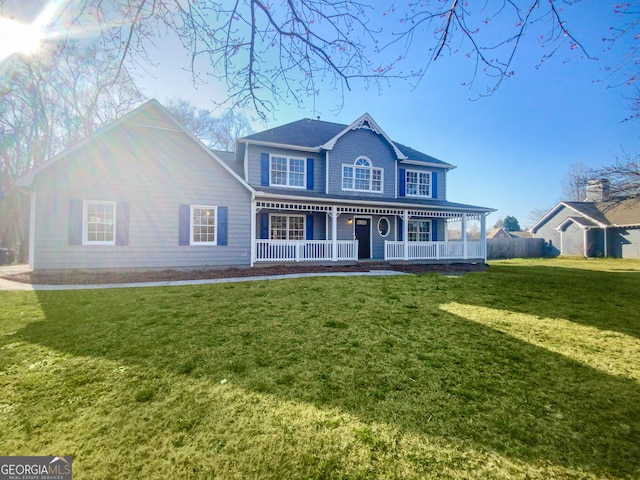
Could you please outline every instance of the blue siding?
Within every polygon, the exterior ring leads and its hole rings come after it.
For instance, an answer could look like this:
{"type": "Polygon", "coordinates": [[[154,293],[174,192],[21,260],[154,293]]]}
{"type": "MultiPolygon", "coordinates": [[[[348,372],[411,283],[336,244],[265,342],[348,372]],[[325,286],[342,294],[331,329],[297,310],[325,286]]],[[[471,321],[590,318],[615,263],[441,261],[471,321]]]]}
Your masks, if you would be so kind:
{"type": "Polygon", "coordinates": [[[329,178],[329,195],[336,195],[351,196],[355,198],[366,198],[386,200],[394,199],[396,194],[395,184],[396,180],[396,166],[397,162],[395,152],[384,138],[367,129],[358,129],[347,133],[338,140],[334,148],[330,153],[329,178]],[[344,163],[352,165],[359,156],[366,156],[371,162],[373,167],[383,169],[383,193],[360,191],[342,191],[342,167],[344,163]]]}
{"type": "MultiPolygon", "coordinates": [[[[269,185],[269,155],[275,155],[288,156],[307,159],[307,189],[317,193],[324,193],[325,179],[325,157],[324,153],[312,154],[305,152],[280,148],[271,148],[263,146],[249,145],[248,150],[248,183],[259,190],[261,187],[269,185]],[[313,160],[311,168],[309,166],[309,159],[313,160]]],[[[294,195],[302,189],[279,187],[294,195]]]]}

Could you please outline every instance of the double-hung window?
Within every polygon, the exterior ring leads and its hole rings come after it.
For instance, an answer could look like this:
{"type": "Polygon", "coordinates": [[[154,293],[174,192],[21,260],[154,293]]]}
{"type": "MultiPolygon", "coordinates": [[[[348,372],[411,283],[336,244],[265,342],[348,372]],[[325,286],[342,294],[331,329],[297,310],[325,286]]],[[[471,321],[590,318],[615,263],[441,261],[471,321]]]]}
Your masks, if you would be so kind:
{"type": "Polygon", "coordinates": [[[412,220],[408,222],[408,241],[425,242],[431,241],[431,220],[412,220]]]}
{"type": "Polygon", "coordinates": [[[370,160],[365,157],[358,157],[355,161],[353,165],[343,165],[342,180],[342,190],[383,192],[383,173],[382,169],[373,167],[370,160]]]}
{"type": "Polygon", "coordinates": [[[270,186],[281,186],[293,188],[306,188],[306,159],[302,158],[274,156],[270,156],[270,186]]]}
{"type": "Polygon", "coordinates": [[[275,240],[305,240],[305,216],[297,215],[270,215],[270,239],[275,240]]]}
{"type": "Polygon", "coordinates": [[[213,206],[191,205],[191,223],[190,227],[191,235],[190,243],[193,245],[217,245],[217,228],[217,207],[213,206]]]}
{"type": "Polygon", "coordinates": [[[409,196],[431,197],[431,172],[426,172],[411,170],[406,170],[406,195],[409,196]]]}
{"type": "Polygon", "coordinates": [[[115,245],[116,233],[116,202],[112,201],[83,201],[83,244],[88,245],[115,245]]]}

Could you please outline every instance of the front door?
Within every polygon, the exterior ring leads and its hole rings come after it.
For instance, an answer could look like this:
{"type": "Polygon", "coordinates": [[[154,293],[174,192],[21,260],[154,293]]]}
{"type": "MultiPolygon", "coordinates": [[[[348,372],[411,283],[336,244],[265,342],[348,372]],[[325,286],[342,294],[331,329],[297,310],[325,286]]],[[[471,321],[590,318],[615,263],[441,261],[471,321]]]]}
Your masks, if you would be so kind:
{"type": "Polygon", "coordinates": [[[370,246],[371,242],[371,218],[361,218],[355,217],[355,237],[358,241],[358,258],[367,259],[371,258],[371,250],[370,246]]]}

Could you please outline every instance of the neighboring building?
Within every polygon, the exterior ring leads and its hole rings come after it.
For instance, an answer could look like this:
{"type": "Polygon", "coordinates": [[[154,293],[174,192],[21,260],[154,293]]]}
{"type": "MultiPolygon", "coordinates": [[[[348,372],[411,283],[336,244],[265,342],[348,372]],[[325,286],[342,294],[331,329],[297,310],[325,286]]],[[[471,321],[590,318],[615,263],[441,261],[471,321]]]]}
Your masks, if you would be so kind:
{"type": "Polygon", "coordinates": [[[488,239],[507,239],[512,238],[510,234],[502,227],[496,227],[489,232],[486,237],[488,239]]]}
{"type": "Polygon", "coordinates": [[[530,231],[509,231],[508,233],[511,239],[512,238],[519,238],[524,239],[529,238],[533,238],[533,236],[530,231]]]}
{"type": "Polygon", "coordinates": [[[536,238],[545,238],[547,254],[552,255],[595,257],[599,256],[625,258],[640,258],[640,201],[632,199],[609,198],[609,184],[607,180],[598,180],[587,183],[587,199],[583,202],[560,202],[529,229],[536,238]]]}
{"type": "Polygon", "coordinates": [[[236,153],[210,151],[156,101],[151,100],[18,180],[17,184],[31,195],[30,264],[33,269],[131,269],[231,267],[298,261],[313,262],[353,262],[366,259],[394,261],[482,261],[486,260],[485,217],[493,209],[449,202],[446,198],[447,174],[454,166],[392,141],[367,113],[349,125],[305,119],[236,140],[236,153]],[[446,241],[447,221],[461,222],[464,241],[446,241]],[[478,241],[467,241],[466,226],[469,220],[479,220],[483,234],[478,241]]]}
{"type": "Polygon", "coordinates": [[[532,234],[527,231],[508,231],[501,227],[496,227],[490,231],[487,235],[487,239],[504,239],[527,238],[533,238],[532,234]]]}

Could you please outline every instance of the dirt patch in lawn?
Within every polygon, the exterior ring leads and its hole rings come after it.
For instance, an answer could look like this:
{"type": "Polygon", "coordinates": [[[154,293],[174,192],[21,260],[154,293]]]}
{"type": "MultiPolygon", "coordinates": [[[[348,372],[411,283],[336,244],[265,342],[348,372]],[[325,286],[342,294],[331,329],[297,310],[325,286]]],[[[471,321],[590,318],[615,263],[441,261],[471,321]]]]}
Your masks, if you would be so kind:
{"type": "Polygon", "coordinates": [[[410,264],[368,263],[364,264],[336,266],[302,265],[283,265],[248,268],[210,269],[185,271],[179,270],[102,272],[98,273],[86,271],[38,272],[27,272],[11,275],[0,276],[5,279],[22,283],[57,285],[123,283],[150,282],[191,280],[278,275],[305,273],[360,272],[366,272],[376,270],[390,270],[416,274],[429,273],[437,273],[457,275],[462,275],[468,272],[485,271],[488,265],[482,263],[472,264],[459,263],[455,264],[410,264]]]}

